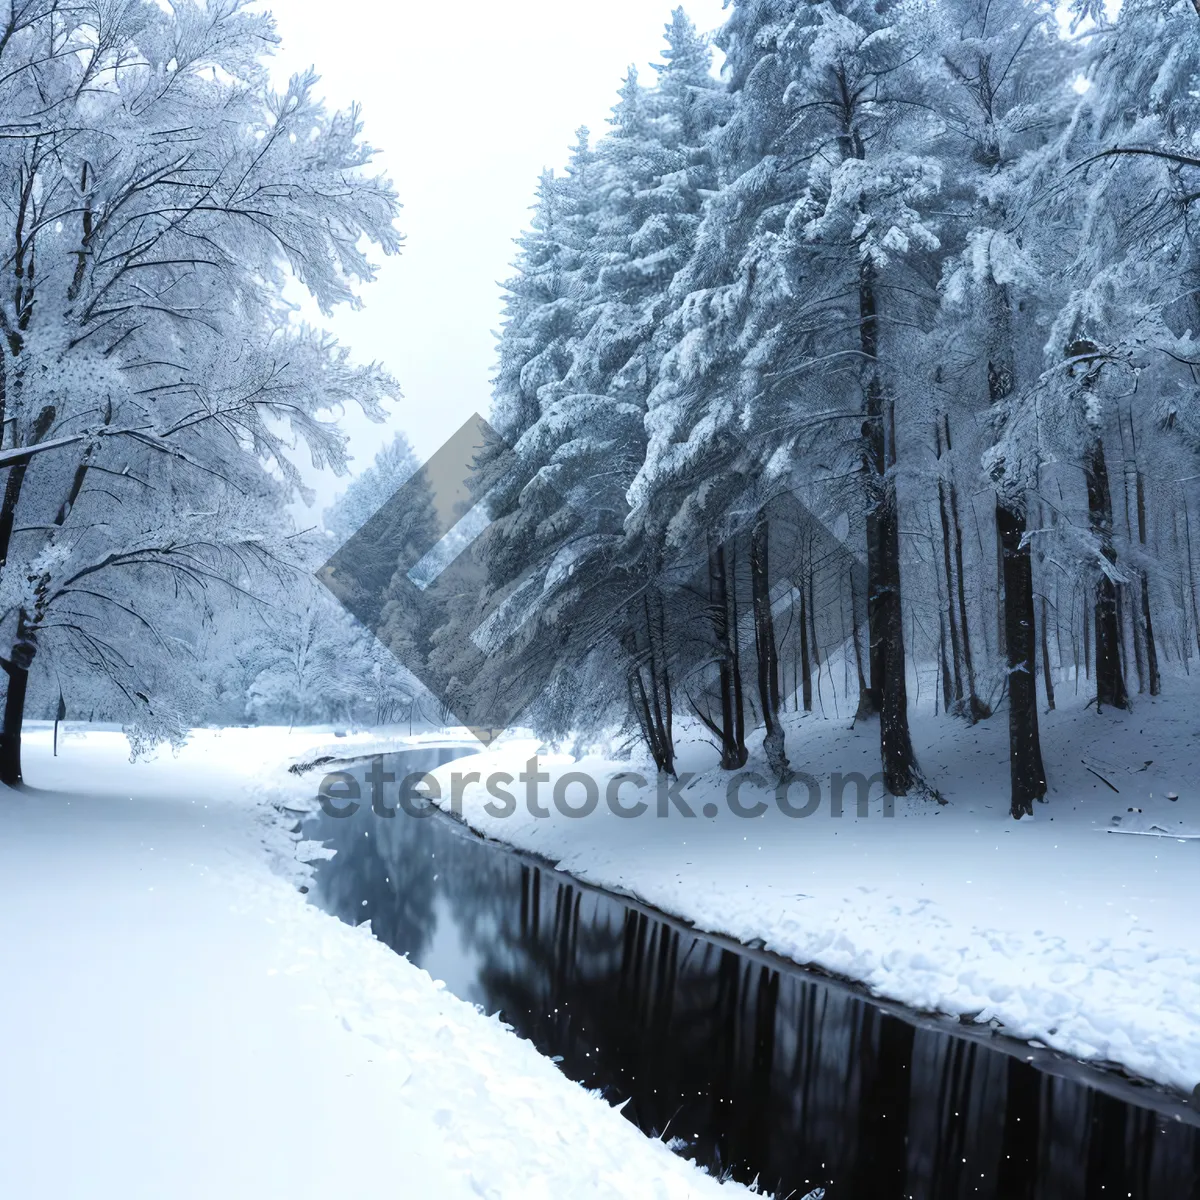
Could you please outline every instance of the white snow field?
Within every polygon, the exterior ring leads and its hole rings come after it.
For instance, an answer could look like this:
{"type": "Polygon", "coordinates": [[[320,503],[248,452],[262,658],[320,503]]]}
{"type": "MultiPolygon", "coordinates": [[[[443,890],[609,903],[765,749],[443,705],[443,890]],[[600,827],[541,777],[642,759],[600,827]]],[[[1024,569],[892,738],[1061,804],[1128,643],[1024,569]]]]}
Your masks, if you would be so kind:
{"type": "Polygon", "coordinates": [[[444,991],[429,976],[376,941],[367,927],[352,928],[310,906],[298,890],[294,848],[254,778],[329,736],[264,730],[199,731],[177,759],[167,750],[151,763],[131,765],[119,732],[70,733],[51,758],[49,729],[28,735],[27,779],[36,791],[0,793],[0,1193],[11,1200],[266,1200],[360,1196],[509,1198],[638,1197],[667,1200],[747,1193],[718,1182],[641,1133],[603,1100],[569,1081],[528,1043],[444,991]]]}
{"type": "MultiPolygon", "coordinates": [[[[766,813],[752,820],[732,814],[714,747],[696,732],[681,738],[680,770],[699,773],[679,793],[695,815],[687,818],[672,804],[660,820],[654,788],[622,787],[621,803],[649,800],[650,811],[632,820],[615,816],[605,804],[606,781],[619,771],[654,772],[643,763],[548,753],[540,755],[540,803],[551,815],[530,816],[523,781],[505,785],[518,803],[511,817],[490,816],[483,804],[504,808],[483,789],[491,769],[517,776],[536,743],[495,744],[486,754],[439,768],[446,808],[452,773],[479,769],[485,780],[464,787],[461,815],[475,829],[539,855],[582,879],[627,893],[709,931],[718,931],[867,985],[873,992],[919,1009],[991,1021],[1013,1035],[1081,1058],[1119,1065],[1135,1075],[1191,1093],[1200,1080],[1200,841],[1159,836],[1115,837],[1105,832],[1119,816],[1124,829],[1200,834],[1200,694],[1180,678],[1168,678],[1160,699],[1136,697],[1133,713],[1098,713],[1060,684],[1060,708],[1042,718],[1043,749],[1052,792],[1033,818],[1014,823],[1008,813],[1007,714],[973,726],[927,713],[913,716],[913,745],[930,782],[949,801],[944,807],[922,797],[898,800],[893,818],[884,817],[880,783],[872,788],[868,816],[857,816],[855,786],[846,787],[843,818],[831,818],[830,775],[878,770],[878,725],[787,715],[790,763],[821,783],[820,808],[805,820],[781,815],[769,790],[746,784],[739,795],[744,808],[766,800],[766,813]],[[587,772],[598,780],[599,807],[586,818],[567,819],[554,808],[552,786],[567,771],[587,772]],[[716,804],[717,816],[705,818],[704,804],[716,804]]],[[[586,786],[578,781],[562,794],[571,807],[584,803],[586,786]]],[[[805,805],[809,790],[796,784],[790,802],[805,805]]],[[[748,769],[767,770],[753,752],[748,769]]]]}

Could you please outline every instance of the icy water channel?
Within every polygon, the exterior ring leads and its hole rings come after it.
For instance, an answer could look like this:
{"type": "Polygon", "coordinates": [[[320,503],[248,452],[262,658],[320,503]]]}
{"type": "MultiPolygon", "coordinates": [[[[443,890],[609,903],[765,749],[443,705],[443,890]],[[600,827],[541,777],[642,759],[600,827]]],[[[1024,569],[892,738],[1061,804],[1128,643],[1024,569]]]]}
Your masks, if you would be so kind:
{"type": "MultiPolygon", "coordinates": [[[[376,936],[439,979],[455,994],[501,1017],[580,1084],[599,1089],[648,1135],[666,1137],[685,1156],[784,1198],[824,1187],[829,1200],[1200,1200],[1200,1113],[1180,1099],[950,1021],[922,1017],[760,952],[704,934],[623,898],[593,888],[470,832],[441,813],[380,819],[366,802],[351,818],[317,814],[305,822],[304,834],[338,851],[318,867],[311,899],[350,924],[370,920],[376,936]]],[[[450,746],[385,755],[383,767],[400,779],[470,752],[450,746]]],[[[363,780],[369,764],[338,765],[363,780]]],[[[310,773],[316,790],[325,767],[310,773]]]]}

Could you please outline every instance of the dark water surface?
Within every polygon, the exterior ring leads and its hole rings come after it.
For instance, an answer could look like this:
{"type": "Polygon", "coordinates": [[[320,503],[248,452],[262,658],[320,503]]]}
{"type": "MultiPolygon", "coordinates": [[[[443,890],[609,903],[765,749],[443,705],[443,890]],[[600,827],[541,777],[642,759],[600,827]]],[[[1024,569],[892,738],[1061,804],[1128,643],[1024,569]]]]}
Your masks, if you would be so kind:
{"type": "MultiPolygon", "coordinates": [[[[305,834],[338,850],[334,858],[318,865],[313,900],[350,924],[370,920],[377,937],[440,979],[459,997],[495,1012],[572,1078],[603,1093],[647,1134],[683,1139],[678,1150],[709,1168],[786,1197],[824,1186],[827,1200],[1200,1200],[1200,1114],[1156,1091],[1128,1086],[1049,1055],[876,1003],[851,989],[745,948],[697,934],[678,922],[589,887],[468,832],[444,816],[380,818],[372,814],[368,799],[352,818],[318,814],[305,823],[305,834]]],[[[400,779],[468,753],[461,747],[384,755],[384,768],[400,779]]],[[[343,767],[363,780],[368,765],[343,767]]]]}

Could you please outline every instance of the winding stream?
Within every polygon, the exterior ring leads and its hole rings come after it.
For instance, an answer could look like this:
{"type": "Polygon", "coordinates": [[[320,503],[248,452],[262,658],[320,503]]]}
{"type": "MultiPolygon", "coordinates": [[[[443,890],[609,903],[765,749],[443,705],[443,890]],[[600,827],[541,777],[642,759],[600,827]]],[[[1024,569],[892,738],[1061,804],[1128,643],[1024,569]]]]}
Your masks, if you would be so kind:
{"type": "MultiPolygon", "coordinates": [[[[1200,1200],[1200,1115],[1180,1099],[953,1022],[921,1017],[764,954],[694,930],[630,901],[587,886],[494,842],[484,841],[445,816],[376,818],[367,804],[348,819],[317,813],[304,826],[305,835],[337,850],[336,857],[318,864],[311,899],[348,923],[370,920],[376,936],[442,981],[457,995],[501,1017],[587,1088],[598,1088],[642,1129],[711,1169],[786,1197],[824,1186],[828,1200],[1200,1200]]],[[[468,749],[448,747],[384,755],[384,767],[398,778],[461,757],[468,749]]],[[[341,768],[363,779],[366,762],[341,768]]]]}

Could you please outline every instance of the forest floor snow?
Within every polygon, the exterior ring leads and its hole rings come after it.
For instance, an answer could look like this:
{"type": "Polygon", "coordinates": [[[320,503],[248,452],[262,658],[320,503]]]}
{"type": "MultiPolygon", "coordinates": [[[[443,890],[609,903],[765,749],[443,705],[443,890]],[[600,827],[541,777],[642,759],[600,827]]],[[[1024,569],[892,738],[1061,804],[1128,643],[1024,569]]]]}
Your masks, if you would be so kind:
{"type": "Polygon", "coordinates": [[[374,940],[367,926],[351,928],[307,903],[296,887],[294,848],[253,782],[265,763],[278,765],[331,734],[256,730],[198,731],[181,754],[131,766],[119,732],[68,733],[53,758],[50,731],[41,727],[27,736],[26,773],[33,790],[0,797],[0,1195],[51,1200],[319,1197],[350,1195],[433,1197],[643,1197],[665,1200],[745,1193],[735,1185],[722,1185],[641,1133],[603,1100],[569,1081],[527,1042],[446,992],[425,973],[374,940]]]}
{"type": "MultiPolygon", "coordinates": [[[[524,781],[499,785],[517,800],[512,816],[493,816],[507,805],[484,791],[490,771],[518,776],[537,744],[513,738],[438,770],[446,808],[453,774],[479,770],[483,779],[464,788],[460,815],[476,830],[543,857],[578,878],[632,895],[677,917],[864,984],[874,993],[919,1009],[975,1019],[1081,1059],[1095,1060],[1191,1094],[1200,1079],[1200,842],[1157,834],[1200,834],[1200,689],[1173,677],[1159,699],[1136,697],[1134,711],[1098,713],[1061,685],[1059,709],[1041,718],[1050,793],[1033,818],[1016,822],[1008,815],[1008,723],[1004,712],[974,726],[926,712],[912,716],[913,743],[923,770],[948,803],[917,797],[899,799],[887,818],[880,784],[873,787],[866,817],[857,814],[855,786],[846,787],[842,818],[831,817],[832,773],[872,775],[879,763],[878,725],[787,714],[791,766],[812,775],[822,790],[818,809],[807,820],[782,815],[770,788],[746,783],[738,794],[742,808],[765,807],[760,817],[733,814],[715,749],[701,728],[680,737],[680,797],[694,816],[685,816],[671,799],[660,818],[654,783],[640,791],[630,782],[618,793],[622,805],[648,800],[650,809],[638,818],[618,818],[605,804],[607,782],[618,772],[640,771],[653,782],[652,767],[599,755],[576,757],[541,749],[539,803],[546,816],[530,815],[524,781]],[[585,773],[598,782],[599,806],[584,819],[564,817],[552,800],[555,784],[568,772],[585,773]],[[1113,836],[1114,821],[1151,836],[1113,836]]],[[[584,804],[587,786],[577,779],[561,792],[570,807],[584,804]]],[[[795,784],[788,798],[795,807],[807,803],[810,790],[795,784]]],[[[748,769],[767,772],[753,754],[748,769]]]]}

